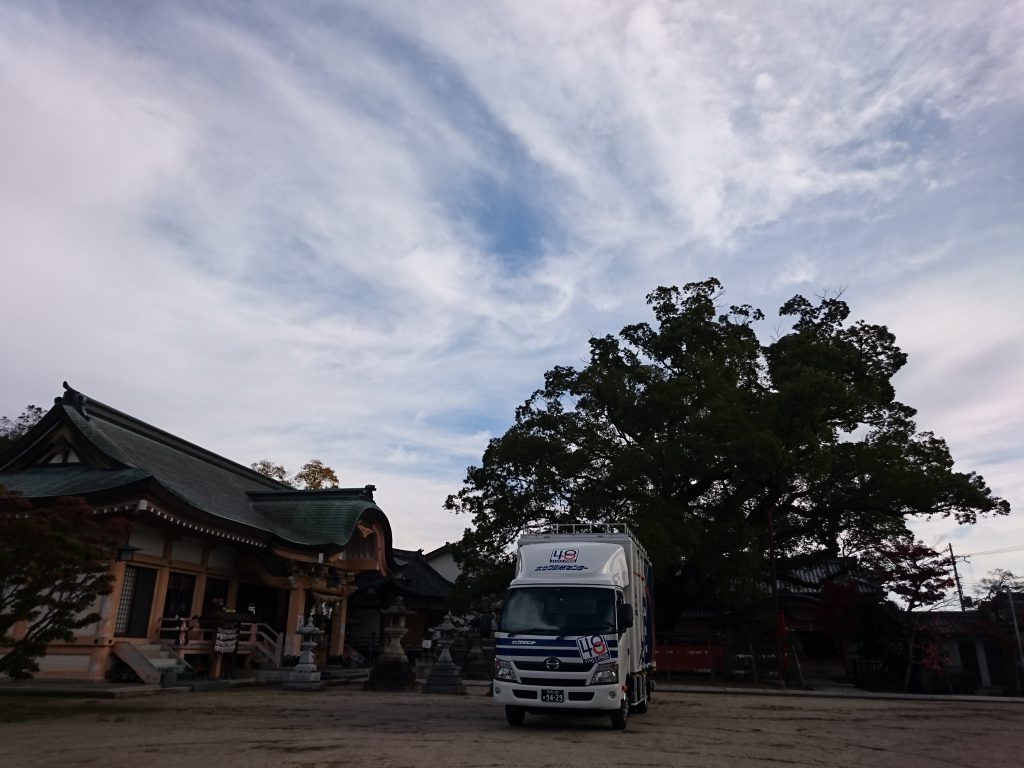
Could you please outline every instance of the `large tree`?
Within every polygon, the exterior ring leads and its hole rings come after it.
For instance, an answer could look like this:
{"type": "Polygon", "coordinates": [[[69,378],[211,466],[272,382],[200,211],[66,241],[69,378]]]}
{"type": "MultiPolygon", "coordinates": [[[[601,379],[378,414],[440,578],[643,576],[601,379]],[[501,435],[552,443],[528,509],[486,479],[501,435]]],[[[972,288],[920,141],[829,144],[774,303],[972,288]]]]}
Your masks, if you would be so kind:
{"type": "Polygon", "coordinates": [[[53,505],[34,508],[27,500],[0,487],[0,645],[8,648],[0,658],[0,673],[17,679],[31,677],[39,668],[37,659],[46,654],[47,645],[55,641],[72,641],[75,630],[97,621],[100,615],[93,610],[96,600],[110,591],[112,578],[109,569],[113,547],[125,537],[127,524],[124,520],[100,521],[84,501],[76,498],[59,499],[53,505]],[[15,636],[15,626],[22,623],[24,631],[15,636]]]}
{"type": "Polygon", "coordinates": [[[509,573],[509,550],[518,535],[531,526],[562,522],[626,521],[633,526],[661,569],[684,574],[689,592],[715,600],[743,600],[764,581],[768,551],[782,559],[837,555],[850,540],[903,534],[910,516],[943,516],[968,524],[984,513],[1007,514],[1010,505],[993,495],[978,474],[956,472],[945,442],[928,432],[917,432],[913,409],[895,400],[891,379],[907,360],[885,326],[848,322],[849,308],[837,295],[810,301],[798,295],[782,306],[778,314],[792,326],[764,345],[754,329],[764,314],[748,305],[722,307],[722,285],[714,278],[683,287],[660,287],[647,297],[656,322],[628,325],[617,334],[590,339],[589,363],[579,368],[559,366],[546,373],[544,384],[516,411],[513,426],[488,444],[480,465],[468,468],[464,487],[445,502],[449,509],[472,518],[457,550],[464,563],[464,593],[484,600],[493,590],[486,583],[498,567],[509,573]]]}

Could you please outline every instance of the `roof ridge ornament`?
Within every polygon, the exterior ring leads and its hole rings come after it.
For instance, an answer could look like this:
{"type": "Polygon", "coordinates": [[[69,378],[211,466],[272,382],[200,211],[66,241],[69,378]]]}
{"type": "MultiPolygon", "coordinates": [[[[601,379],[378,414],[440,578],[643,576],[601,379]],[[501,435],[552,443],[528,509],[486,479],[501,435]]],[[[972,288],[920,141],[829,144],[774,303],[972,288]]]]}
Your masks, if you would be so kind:
{"type": "Polygon", "coordinates": [[[55,399],[55,404],[69,405],[75,408],[84,418],[88,419],[91,417],[84,411],[84,406],[88,399],[85,395],[72,388],[66,380],[62,384],[65,391],[63,395],[55,399]]]}

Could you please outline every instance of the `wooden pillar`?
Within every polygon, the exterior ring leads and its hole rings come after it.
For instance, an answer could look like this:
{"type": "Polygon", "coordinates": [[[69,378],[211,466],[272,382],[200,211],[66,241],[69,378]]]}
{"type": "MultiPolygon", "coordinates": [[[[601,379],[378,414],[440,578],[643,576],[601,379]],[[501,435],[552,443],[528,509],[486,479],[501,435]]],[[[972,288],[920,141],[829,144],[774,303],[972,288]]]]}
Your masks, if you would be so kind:
{"type": "Polygon", "coordinates": [[[335,605],[335,609],[332,615],[332,619],[330,639],[330,644],[328,655],[337,657],[343,655],[344,651],[344,640],[347,624],[348,599],[346,595],[335,605]]]}
{"type": "Polygon", "coordinates": [[[297,633],[297,629],[304,617],[305,605],[305,586],[301,580],[290,590],[287,616],[285,626],[286,639],[284,649],[285,655],[299,655],[300,651],[301,638],[297,633]]]}
{"type": "Polygon", "coordinates": [[[191,608],[190,609],[190,615],[182,618],[189,619],[193,616],[202,615],[205,595],[207,575],[203,572],[195,575],[195,583],[191,608]]]}
{"type": "Polygon", "coordinates": [[[94,644],[89,663],[89,678],[94,681],[103,681],[106,677],[106,673],[113,642],[116,620],[127,569],[129,564],[125,562],[111,561],[110,570],[113,577],[109,594],[101,598],[99,608],[100,618],[96,626],[94,644]]]}
{"type": "Polygon", "coordinates": [[[169,570],[167,566],[163,565],[157,571],[155,582],[147,639],[152,641],[158,637],[160,623],[162,620],[169,578],[169,570]]]}

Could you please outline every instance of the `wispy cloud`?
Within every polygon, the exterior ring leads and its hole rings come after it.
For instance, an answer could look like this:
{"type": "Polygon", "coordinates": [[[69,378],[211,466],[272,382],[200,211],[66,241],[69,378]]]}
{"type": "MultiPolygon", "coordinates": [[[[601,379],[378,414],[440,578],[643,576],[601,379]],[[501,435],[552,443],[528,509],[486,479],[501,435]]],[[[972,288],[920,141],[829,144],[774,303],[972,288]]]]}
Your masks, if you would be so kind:
{"type": "Polygon", "coordinates": [[[1024,465],[1019,438],[1019,313],[1022,156],[1018,130],[1024,113],[1024,7],[1019,3],[722,4],[710,2],[513,2],[501,4],[381,3],[334,4],[8,4],[0,9],[0,220],[5,298],[0,307],[3,358],[21,361],[5,375],[0,412],[13,413],[56,392],[64,377],[84,391],[243,462],[268,455],[293,467],[315,454],[340,470],[345,483],[376,483],[403,546],[429,546],[456,537],[465,523],[443,513],[440,504],[552,364],[578,362],[588,337],[646,317],[643,296],[655,286],[720,275],[733,299],[773,309],[793,292],[845,287],[857,314],[892,325],[913,360],[900,381],[901,397],[921,408],[921,419],[1010,495],[1024,465]]]}

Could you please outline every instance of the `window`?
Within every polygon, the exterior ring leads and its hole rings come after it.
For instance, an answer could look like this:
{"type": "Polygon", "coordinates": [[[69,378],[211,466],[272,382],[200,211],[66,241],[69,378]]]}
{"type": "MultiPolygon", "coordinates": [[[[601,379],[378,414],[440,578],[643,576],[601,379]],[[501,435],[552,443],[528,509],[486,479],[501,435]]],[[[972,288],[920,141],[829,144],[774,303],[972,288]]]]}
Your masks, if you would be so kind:
{"type": "Polygon", "coordinates": [[[169,575],[163,613],[164,618],[187,617],[191,616],[192,604],[196,579],[194,575],[171,572],[169,575]]]}
{"type": "Polygon", "coordinates": [[[147,637],[148,625],[157,572],[155,569],[127,565],[115,625],[115,635],[126,637],[147,637]]]}

